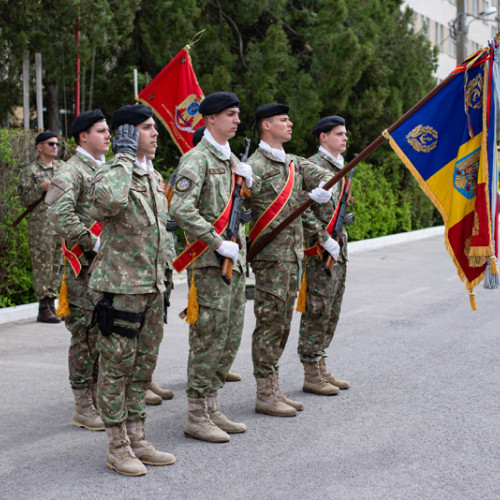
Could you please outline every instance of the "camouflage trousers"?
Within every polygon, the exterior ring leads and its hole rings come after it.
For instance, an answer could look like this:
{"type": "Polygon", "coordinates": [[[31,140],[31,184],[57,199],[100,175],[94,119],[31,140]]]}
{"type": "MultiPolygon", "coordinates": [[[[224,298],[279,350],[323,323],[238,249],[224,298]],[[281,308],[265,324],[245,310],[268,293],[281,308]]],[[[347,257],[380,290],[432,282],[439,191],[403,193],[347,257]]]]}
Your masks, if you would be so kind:
{"type": "MultiPolygon", "coordinates": [[[[117,426],[127,420],[141,420],[146,417],[145,398],[146,391],[151,381],[153,372],[156,366],[160,346],[163,336],[163,292],[138,295],[130,295],[114,294],[113,309],[135,313],[145,312],[145,319],[141,329],[139,323],[132,323],[122,320],[115,320],[115,324],[130,329],[140,329],[137,338],[129,338],[115,333],[105,336],[99,331],[97,345],[99,353],[99,369],[97,391],[97,400],[99,412],[106,427],[117,426]]],[[[102,294],[95,297],[96,302],[101,298],[102,294]]]]}
{"type": "Polygon", "coordinates": [[[56,298],[58,294],[61,283],[62,275],[61,271],[62,259],[62,241],[60,237],[54,235],[32,234],[29,230],[28,237],[33,279],[33,285],[37,301],[45,297],[56,298]]]}
{"type": "Polygon", "coordinates": [[[80,389],[89,387],[97,382],[98,360],[98,353],[96,345],[98,331],[97,326],[91,327],[92,317],[92,311],[70,304],[70,315],[64,319],[66,327],[71,333],[71,339],[68,357],[69,376],[70,384],[73,389],[80,389]]]}
{"type": "Polygon", "coordinates": [[[252,338],[252,356],[254,368],[254,377],[259,378],[266,378],[278,371],[278,363],[286,345],[289,336],[294,305],[297,292],[298,272],[297,262],[257,261],[252,264],[252,269],[255,275],[255,288],[254,311],[256,323],[252,338]]]}
{"type": "Polygon", "coordinates": [[[323,259],[309,257],[306,261],[307,296],[306,303],[306,312],[302,314],[299,332],[298,353],[301,361],[310,362],[316,362],[326,355],[326,350],[329,346],[333,338],[338,323],[345,287],[347,263],[344,259],[335,262],[331,277],[327,276],[324,270],[323,259]]]}
{"type": "Polygon", "coordinates": [[[97,326],[91,327],[93,311],[93,303],[88,293],[88,286],[89,278],[87,265],[83,267],[77,278],[67,264],[65,272],[70,308],[70,315],[64,319],[66,327],[71,333],[71,339],[68,360],[70,384],[72,388],[77,389],[89,387],[97,381],[98,355],[96,344],[98,331],[97,326]]]}
{"type": "MultiPolygon", "coordinates": [[[[190,350],[188,360],[188,383],[186,392],[188,397],[202,398],[224,386],[226,376],[234,360],[241,341],[243,327],[245,303],[245,274],[234,271],[231,285],[225,284],[220,276],[220,268],[215,267],[195,269],[195,280],[199,310],[198,321],[190,326],[189,337],[190,350]]],[[[192,272],[188,271],[188,278],[190,283],[192,272]]]]}

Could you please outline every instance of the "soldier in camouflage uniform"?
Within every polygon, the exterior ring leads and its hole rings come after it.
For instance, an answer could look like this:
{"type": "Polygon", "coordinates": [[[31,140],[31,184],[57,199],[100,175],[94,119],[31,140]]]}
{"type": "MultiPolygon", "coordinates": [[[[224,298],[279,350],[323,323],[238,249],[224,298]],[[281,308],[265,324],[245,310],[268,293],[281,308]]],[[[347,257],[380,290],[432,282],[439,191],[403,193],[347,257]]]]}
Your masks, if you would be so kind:
{"type": "MultiPolygon", "coordinates": [[[[255,292],[254,309],[256,321],[252,344],[252,355],[257,386],[256,412],[283,417],[294,416],[305,407],[302,403],[288,399],[279,389],[278,376],[278,363],[288,339],[297,289],[299,264],[303,258],[303,234],[301,218],[297,218],[250,261],[255,277],[255,292]]],[[[261,139],[259,147],[248,160],[254,172],[263,182],[260,191],[253,191],[249,201],[253,214],[254,222],[258,220],[284,189],[290,174],[294,173],[294,180],[287,199],[274,219],[266,222],[267,226],[261,234],[266,234],[280,223],[300,205],[302,190],[311,191],[309,195],[314,201],[325,203],[332,193],[317,186],[319,182],[329,180],[331,174],[303,158],[286,154],[282,145],[291,139],[293,125],[288,116],[289,106],[281,104],[267,104],[260,107],[255,114],[256,125],[261,139]]]]}
{"type": "Polygon", "coordinates": [[[158,134],[151,109],[143,105],[127,105],[116,111],[112,119],[112,129],[117,134],[114,143],[115,158],[95,171],[91,188],[93,203],[91,214],[103,223],[102,243],[90,284],[95,296],[99,332],[97,345],[100,357],[97,398],[99,408],[109,439],[107,467],[123,475],[136,476],[147,474],[144,464],[157,465],[170,465],[176,461],[173,455],[159,451],[146,440],[144,426],[146,414],[145,397],[157,360],[163,334],[165,271],[170,265],[167,243],[168,204],[161,175],[153,169],[151,161],[156,151],[158,134]]]}
{"type": "MultiPolygon", "coordinates": [[[[298,353],[305,370],[304,391],[324,395],[338,394],[339,389],[346,389],[350,386],[348,381],[336,378],[328,372],[325,365],[326,351],[333,338],[338,321],[345,287],[347,256],[347,231],[343,228],[341,252],[337,242],[331,236],[326,229],[342,196],[342,181],[334,185],[332,198],[328,203],[314,206],[303,215],[309,219],[304,226],[306,249],[318,243],[335,258],[331,277],[324,272],[324,259],[319,256],[308,256],[305,264],[307,288],[306,310],[302,315],[299,332],[298,353]]],[[[343,166],[344,161],[341,153],[345,152],[347,140],[345,120],[338,116],[329,116],[320,120],[313,130],[313,134],[318,137],[320,144],[319,151],[309,159],[335,175],[343,166]]]]}
{"type": "Polygon", "coordinates": [[[91,232],[90,228],[96,220],[89,213],[91,200],[89,191],[91,178],[98,165],[104,162],[104,155],[109,149],[110,134],[104,115],[98,109],[81,113],[74,121],[71,128],[71,133],[78,145],[75,155],[63,165],[53,180],[46,197],[49,215],[59,236],[64,238],[66,248],[70,249],[77,244],[84,251],[80,258],[81,269],[77,276],[66,258],[65,267],[65,277],[67,286],[70,314],[65,319],[66,328],[71,332],[71,342],[69,350],[69,377],[75,400],[75,410],[73,416],[73,425],[91,430],[104,430],[104,425],[95,407],[95,394],[97,378],[98,354],[96,346],[97,328],[92,326],[92,317],[94,305],[87,293],[89,277],[89,267],[99,247],[100,239],[91,232]]]}
{"type": "MultiPolygon", "coordinates": [[[[236,95],[228,92],[217,92],[206,97],[200,105],[200,112],[204,116],[207,128],[200,143],[182,157],[170,208],[173,217],[186,234],[189,243],[200,240],[208,245],[206,251],[197,258],[187,271],[189,279],[195,274],[199,312],[198,320],[190,326],[187,393],[188,399],[188,417],[184,430],[185,436],[211,442],[226,442],[230,440],[229,433],[240,433],[246,430],[246,425],[229,421],[217,408],[217,391],[224,386],[226,376],[232,364],[241,340],[245,302],[245,248],[239,249],[238,244],[224,239],[224,234],[218,234],[213,224],[222,214],[230,199],[233,182],[233,172],[244,177],[248,188],[253,187],[251,168],[238,160],[231,152],[228,141],[235,135],[239,122],[239,101],[236,95]],[[228,286],[221,278],[221,260],[217,257],[229,257],[234,263],[232,282],[228,286]]],[[[245,241],[244,227],[240,227],[240,241],[245,241]]]]}
{"type": "MultiPolygon", "coordinates": [[[[55,313],[54,301],[57,296],[61,280],[62,251],[61,239],[54,231],[47,214],[47,205],[40,201],[28,216],[28,242],[30,250],[34,288],[36,297],[39,302],[39,308],[37,321],[48,323],[59,323],[60,320],[55,313]]],[[[19,191],[21,201],[26,208],[41,199],[49,188],[52,179],[63,162],[56,160],[59,150],[59,142],[56,133],[49,131],[39,133],[35,140],[35,145],[38,152],[38,159],[23,169],[20,182],[19,191]]]]}

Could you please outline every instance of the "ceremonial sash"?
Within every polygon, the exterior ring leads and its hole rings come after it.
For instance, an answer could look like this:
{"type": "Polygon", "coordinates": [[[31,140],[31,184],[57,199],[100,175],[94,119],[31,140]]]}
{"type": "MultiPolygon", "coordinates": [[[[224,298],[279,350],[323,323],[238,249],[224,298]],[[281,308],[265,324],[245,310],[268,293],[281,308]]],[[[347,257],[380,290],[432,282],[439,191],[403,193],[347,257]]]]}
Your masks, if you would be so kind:
{"type": "Polygon", "coordinates": [[[293,162],[290,162],[288,166],[289,171],[288,178],[282,190],[275,199],[263,213],[255,223],[250,231],[249,236],[251,243],[250,248],[262,233],[272,222],[279,214],[288,201],[293,190],[295,173],[293,162]]]}
{"type": "MultiPolygon", "coordinates": [[[[326,230],[331,237],[337,218],[340,205],[340,201],[344,193],[346,184],[345,178],[343,176],[342,181],[342,186],[341,193],[339,198],[339,202],[336,207],[332,216],[326,228],[326,230]]],[[[323,249],[318,240],[314,245],[304,250],[305,255],[312,256],[312,257],[319,256],[323,256],[323,249]]]]}
{"type": "MultiPolygon", "coordinates": [[[[80,259],[84,252],[79,244],[74,245],[71,249],[68,249],[65,244],[65,240],[63,238],[62,245],[63,253],[68,260],[74,272],[76,277],[80,274],[82,267],[80,259]]],[[[89,229],[92,234],[99,237],[102,231],[102,224],[96,221],[91,225],[89,229]]]]}
{"type": "MultiPolygon", "coordinates": [[[[200,240],[196,240],[183,251],[173,262],[173,266],[176,271],[180,273],[194,261],[202,255],[210,245],[200,240]]],[[[229,222],[231,212],[233,195],[235,183],[233,175],[233,184],[228,202],[222,213],[212,225],[215,227],[215,231],[219,236],[225,229],[229,222]]]]}

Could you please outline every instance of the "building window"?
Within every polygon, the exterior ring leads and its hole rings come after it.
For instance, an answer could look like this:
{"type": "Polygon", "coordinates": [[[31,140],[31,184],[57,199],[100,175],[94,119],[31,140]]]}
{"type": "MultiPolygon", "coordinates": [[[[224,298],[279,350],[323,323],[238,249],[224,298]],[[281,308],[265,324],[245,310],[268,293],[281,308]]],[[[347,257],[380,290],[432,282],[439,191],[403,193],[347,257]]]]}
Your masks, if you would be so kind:
{"type": "Polygon", "coordinates": [[[472,0],[471,3],[471,13],[476,16],[477,16],[479,11],[478,8],[478,0],[472,0]]]}
{"type": "Polygon", "coordinates": [[[421,30],[424,35],[428,38],[429,38],[429,18],[425,16],[422,16],[422,25],[421,30]]]}
{"type": "Polygon", "coordinates": [[[435,45],[437,45],[440,49],[441,51],[441,47],[443,39],[443,25],[439,23],[435,22],[435,45]]]}
{"type": "Polygon", "coordinates": [[[456,40],[452,39],[454,38],[449,37],[448,40],[448,54],[452,57],[456,57],[457,53],[456,48],[456,40]]]}

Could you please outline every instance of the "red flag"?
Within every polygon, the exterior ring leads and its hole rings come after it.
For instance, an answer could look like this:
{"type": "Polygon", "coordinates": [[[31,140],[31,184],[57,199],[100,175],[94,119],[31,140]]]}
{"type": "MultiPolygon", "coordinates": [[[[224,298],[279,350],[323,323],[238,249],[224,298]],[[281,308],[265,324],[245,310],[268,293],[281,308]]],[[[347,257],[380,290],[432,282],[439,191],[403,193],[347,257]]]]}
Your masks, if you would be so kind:
{"type": "Polygon", "coordinates": [[[152,81],[149,85],[140,92],[137,100],[151,107],[157,116],[169,132],[172,138],[183,154],[192,148],[192,135],[197,128],[205,124],[199,110],[199,106],[204,97],[191,64],[191,60],[187,49],[183,48],[170,62],[152,81]]]}

